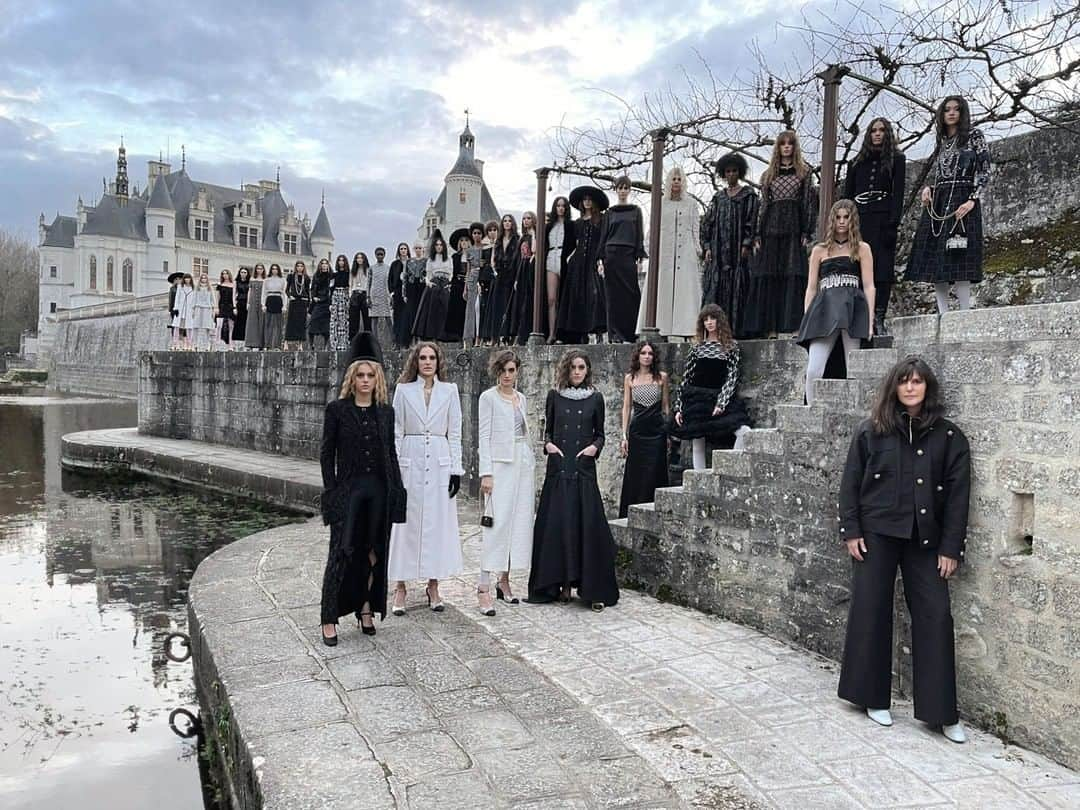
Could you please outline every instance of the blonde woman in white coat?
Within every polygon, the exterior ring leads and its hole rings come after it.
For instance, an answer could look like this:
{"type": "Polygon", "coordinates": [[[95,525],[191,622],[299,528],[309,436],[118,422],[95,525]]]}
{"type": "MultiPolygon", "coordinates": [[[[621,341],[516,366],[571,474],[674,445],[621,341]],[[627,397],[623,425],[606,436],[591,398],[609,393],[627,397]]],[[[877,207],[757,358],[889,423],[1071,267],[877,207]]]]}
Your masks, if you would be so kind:
{"type": "Polygon", "coordinates": [[[462,415],[457,385],[441,380],[444,365],[441,352],[435,343],[421,341],[411,351],[394,392],[395,437],[398,460],[407,497],[407,518],[405,523],[394,525],[390,541],[388,580],[396,582],[391,608],[395,616],[405,614],[406,580],[427,579],[426,595],[430,610],[441,612],[445,609],[438,590],[439,580],[463,572],[463,562],[456,507],[456,497],[463,472],[461,438],[462,415]]]}
{"type": "Polygon", "coordinates": [[[477,591],[479,609],[482,615],[496,615],[491,590],[491,573],[497,573],[496,597],[510,604],[520,602],[512,593],[509,578],[509,569],[527,567],[531,559],[535,489],[534,479],[535,457],[529,442],[526,397],[515,389],[521,361],[512,350],[501,350],[492,355],[489,371],[498,384],[484,391],[479,398],[479,468],[484,515],[492,517],[492,526],[482,526],[481,572],[477,591]]]}
{"type": "MultiPolygon", "coordinates": [[[[656,327],[661,335],[688,338],[695,336],[696,323],[702,300],[702,271],[699,238],[700,211],[697,201],[690,195],[683,170],[676,165],[666,175],[661,209],[660,246],[658,256],[650,262],[649,273],[658,272],[656,327]]],[[[637,328],[639,333],[644,330],[644,316],[646,303],[644,298],[640,307],[637,328]]]]}

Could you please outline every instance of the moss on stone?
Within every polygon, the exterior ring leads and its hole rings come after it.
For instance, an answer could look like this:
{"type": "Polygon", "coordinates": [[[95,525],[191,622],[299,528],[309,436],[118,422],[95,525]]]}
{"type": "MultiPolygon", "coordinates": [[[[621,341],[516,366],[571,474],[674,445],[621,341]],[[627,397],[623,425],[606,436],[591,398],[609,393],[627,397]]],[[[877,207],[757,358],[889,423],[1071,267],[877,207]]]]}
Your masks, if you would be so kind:
{"type": "Polygon", "coordinates": [[[1072,209],[1056,221],[1018,233],[986,238],[983,269],[987,275],[1004,274],[1014,274],[1026,271],[1063,266],[1080,267],[1080,254],[1075,254],[1080,243],[1080,209],[1072,209]]]}

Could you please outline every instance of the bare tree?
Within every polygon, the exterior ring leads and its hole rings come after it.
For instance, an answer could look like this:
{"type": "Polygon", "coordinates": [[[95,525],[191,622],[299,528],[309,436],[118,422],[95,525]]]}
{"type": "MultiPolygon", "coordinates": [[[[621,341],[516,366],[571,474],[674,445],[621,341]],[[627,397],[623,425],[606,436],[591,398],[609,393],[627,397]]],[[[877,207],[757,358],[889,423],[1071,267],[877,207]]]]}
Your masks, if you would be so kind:
{"type": "Polygon", "coordinates": [[[1080,76],[1080,4],[1074,0],[915,0],[900,7],[854,0],[842,0],[830,9],[807,11],[797,25],[780,25],[782,33],[797,35],[803,50],[783,58],[774,50],[766,53],[759,42],[750,43],[753,67],[721,81],[699,55],[700,70],[684,72],[678,87],[668,86],[633,102],[617,98],[624,110],[618,120],[585,127],[560,126],[554,132],[551,145],[556,169],[600,180],[626,171],[643,178],[650,159],[652,130],[668,130],[667,156],[677,156],[697,188],[717,186],[712,163],[721,151],[738,151],[761,166],[778,131],[796,128],[809,159],[821,157],[822,90],[816,73],[832,63],[846,66],[847,74],[841,86],[837,180],[859,147],[867,121],[879,114],[892,119],[901,148],[918,151],[932,136],[936,98],[958,92],[970,101],[974,124],[1003,134],[1018,128],[1073,127],[1058,115],[1077,106],[1076,78],[1080,76]]]}
{"type": "Polygon", "coordinates": [[[21,333],[26,330],[35,330],[38,316],[38,279],[39,257],[37,246],[26,238],[0,229],[0,351],[14,351],[18,349],[21,333]]]}

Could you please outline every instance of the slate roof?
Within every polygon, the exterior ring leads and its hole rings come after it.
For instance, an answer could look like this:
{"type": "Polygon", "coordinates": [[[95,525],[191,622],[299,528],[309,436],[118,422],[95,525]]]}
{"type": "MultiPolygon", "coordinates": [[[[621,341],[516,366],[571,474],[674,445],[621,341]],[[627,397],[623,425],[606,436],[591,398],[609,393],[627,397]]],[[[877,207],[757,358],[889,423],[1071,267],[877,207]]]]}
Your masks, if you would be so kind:
{"type": "Polygon", "coordinates": [[[82,232],[85,235],[102,235],[144,241],[148,241],[145,225],[145,217],[146,201],[138,197],[130,198],[122,205],[117,195],[105,194],[97,206],[87,211],[87,220],[82,232]]]}
{"type": "Polygon", "coordinates": [[[153,185],[153,189],[149,196],[147,207],[151,208],[175,211],[175,207],[166,182],[159,178],[153,185]]]}
{"type": "Polygon", "coordinates": [[[320,238],[333,240],[333,235],[324,205],[322,205],[312,230],[311,234],[311,238],[320,238]]]}
{"type": "Polygon", "coordinates": [[[42,246],[52,247],[74,248],[74,238],[77,232],[77,218],[57,215],[52,224],[46,227],[46,237],[42,246]]]}

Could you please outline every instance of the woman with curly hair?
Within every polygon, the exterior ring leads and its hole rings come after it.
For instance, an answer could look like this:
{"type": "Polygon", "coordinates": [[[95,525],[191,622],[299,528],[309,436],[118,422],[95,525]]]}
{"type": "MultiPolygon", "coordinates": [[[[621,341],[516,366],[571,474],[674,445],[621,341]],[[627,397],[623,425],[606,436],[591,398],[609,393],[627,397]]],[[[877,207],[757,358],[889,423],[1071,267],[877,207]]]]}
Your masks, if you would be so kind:
{"type": "Polygon", "coordinates": [[[605,410],[603,395],[593,388],[590,359],[583,351],[572,349],[564,354],[556,368],[554,389],[548,392],[545,408],[545,436],[544,453],[547,457],[547,467],[534,527],[532,561],[528,591],[530,602],[570,601],[572,587],[577,589],[578,597],[598,612],[618,602],[619,594],[615,574],[615,545],[607,520],[597,481],[596,459],[603,447],[605,410]]]}
{"type": "Polygon", "coordinates": [[[680,439],[692,439],[694,470],[706,469],[706,440],[724,444],[734,441],[737,449],[742,437],[752,424],[745,402],[735,394],[738,383],[740,352],[725,315],[718,305],[710,304],[701,309],[697,319],[695,340],[687,355],[683,381],[676,397],[673,422],[669,428],[671,434],[680,439]]]}

